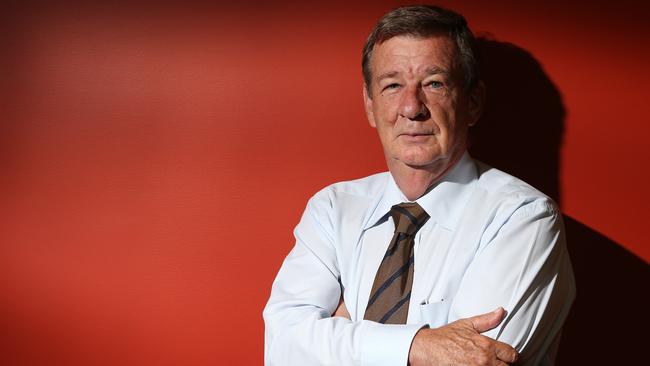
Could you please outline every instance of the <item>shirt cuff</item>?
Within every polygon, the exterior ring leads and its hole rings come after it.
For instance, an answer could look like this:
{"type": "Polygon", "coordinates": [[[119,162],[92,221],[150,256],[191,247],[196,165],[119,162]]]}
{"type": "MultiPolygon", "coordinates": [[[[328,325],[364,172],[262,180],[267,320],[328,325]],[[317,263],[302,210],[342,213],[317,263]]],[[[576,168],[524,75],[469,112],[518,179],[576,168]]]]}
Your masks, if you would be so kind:
{"type": "Polygon", "coordinates": [[[408,357],[411,344],[416,333],[427,325],[410,324],[406,325],[398,324],[383,324],[365,320],[361,337],[360,356],[360,364],[363,366],[406,366],[408,362],[408,357]]]}

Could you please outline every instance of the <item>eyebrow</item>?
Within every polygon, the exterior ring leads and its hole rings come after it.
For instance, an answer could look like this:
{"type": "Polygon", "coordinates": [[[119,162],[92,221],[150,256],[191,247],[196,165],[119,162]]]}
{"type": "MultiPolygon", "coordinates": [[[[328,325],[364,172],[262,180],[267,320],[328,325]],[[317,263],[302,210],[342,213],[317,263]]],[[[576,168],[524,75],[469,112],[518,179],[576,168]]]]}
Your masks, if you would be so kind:
{"type": "Polygon", "coordinates": [[[448,70],[435,66],[433,66],[428,68],[424,71],[429,75],[440,74],[450,75],[450,73],[448,70]]]}
{"type": "Polygon", "coordinates": [[[386,72],[379,75],[378,76],[376,80],[379,81],[380,81],[387,78],[392,78],[398,75],[398,72],[396,71],[388,71],[390,72],[386,72]]]}
{"type": "MultiPolygon", "coordinates": [[[[432,66],[424,70],[427,75],[430,75],[441,74],[450,75],[450,72],[442,68],[436,66],[432,66]]],[[[377,78],[377,82],[387,78],[391,78],[395,77],[400,73],[397,71],[391,71],[380,74],[377,78]]]]}

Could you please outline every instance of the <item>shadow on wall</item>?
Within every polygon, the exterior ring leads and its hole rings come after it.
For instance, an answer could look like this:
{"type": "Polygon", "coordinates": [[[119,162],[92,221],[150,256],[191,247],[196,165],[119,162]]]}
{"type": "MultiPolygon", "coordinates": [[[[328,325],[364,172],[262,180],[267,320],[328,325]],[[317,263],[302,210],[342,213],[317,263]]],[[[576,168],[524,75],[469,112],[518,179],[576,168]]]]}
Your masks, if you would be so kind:
{"type": "MultiPolygon", "coordinates": [[[[477,41],[482,60],[481,71],[487,90],[485,111],[482,120],[471,130],[470,151],[475,158],[523,179],[548,195],[561,204],[559,184],[560,151],[564,128],[565,111],[560,93],[535,59],[526,51],[512,44],[500,42],[483,37],[477,41]]],[[[577,282],[577,296],[565,325],[557,361],[558,365],[588,364],[643,364],[644,360],[641,355],[647,338],[644,334],[649,325],[645,313],[650,307],[650,303],[645,295],[650,272],[647,263],[608,238],[565,214],[568,247],[577,282]]]]}

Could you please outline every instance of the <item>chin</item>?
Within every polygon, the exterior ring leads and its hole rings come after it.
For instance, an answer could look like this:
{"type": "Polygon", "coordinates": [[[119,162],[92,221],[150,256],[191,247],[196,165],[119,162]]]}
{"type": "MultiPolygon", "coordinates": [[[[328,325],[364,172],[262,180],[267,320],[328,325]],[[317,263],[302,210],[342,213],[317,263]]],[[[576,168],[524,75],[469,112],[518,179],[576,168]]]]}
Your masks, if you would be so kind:
{"type": "Polygon", "coordinates": [[[433,159],[396,159],[398,160],[402,163],[408,166],[416,168],[421,167],[425,167],[429,166],[435,162],[437,160],[433,159]]]}
{"type": "Polygon", "coordinates": [[[439,167],[443,165],[449,164],[452,159],[453,154],[445,155],[447,154],[434,153],[436,154],[430,153],[432,154],[412,155],[402,156],[395,159],[408,166],[415,168],[439,167]]]}
{"type": "Polygon", "coordinates": [[[421,151],[417,154],[405,154],[397,159],[407,165],[412,166],[426,166],[430,165],[435,162],[440,160],[443,158],[440,154],[432,152],[422,153],[421,151]]]}

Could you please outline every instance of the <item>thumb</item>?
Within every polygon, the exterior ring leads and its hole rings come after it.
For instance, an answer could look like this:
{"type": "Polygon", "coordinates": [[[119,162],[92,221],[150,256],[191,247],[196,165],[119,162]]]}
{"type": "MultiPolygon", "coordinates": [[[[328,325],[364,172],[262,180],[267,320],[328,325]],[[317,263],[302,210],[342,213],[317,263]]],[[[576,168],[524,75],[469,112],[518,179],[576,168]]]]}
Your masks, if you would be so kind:
{"type": "Polygon", "coordinates": [[[498,307],[498,308],[491,312],[469,318],[473,327],[477,332],[482,333],[492,329],[499,325],[505,316],[506,312],[502,307],[498,307]]]}

